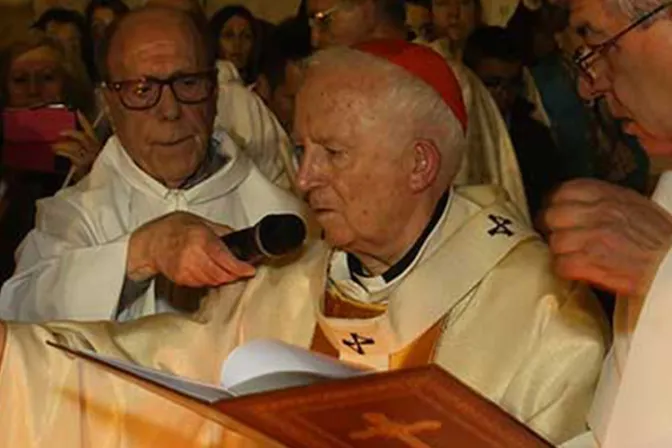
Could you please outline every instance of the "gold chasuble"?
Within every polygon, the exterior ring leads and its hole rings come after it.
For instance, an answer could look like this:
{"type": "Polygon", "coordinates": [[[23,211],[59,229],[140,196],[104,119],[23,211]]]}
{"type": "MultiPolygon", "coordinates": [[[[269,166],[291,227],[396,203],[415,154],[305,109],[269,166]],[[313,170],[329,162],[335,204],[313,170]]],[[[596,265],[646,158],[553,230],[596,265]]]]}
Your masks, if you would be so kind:
{"type": "Polygon", "coordinates": [[[209,383],[218,383],[222,363],[236,345],[259,338],[274,338],[384,371],[435,362],[556,444],[585,431],[584,423],[605,350],[605,329],[599,308],[583,287],[556,279],[552,273],[548,251],[538,237],[524,226],[517,207],[506,201],[503,193],[490,187],[461,187],[446,196],[420,239],[400,262],[380,277],[368,277],[355,258],[314,241],[299,259],[288,265],[259,267],[255,278],[213,290],[194,316],[158,315],[123,324],[66,322],[42,325],[10,324],[0,375],[0,447],[29,447],[251,447],[255,444],[178,406],[89,365],[79,363],[46,345],[45,340],[56,340],[76,348],[86,348],[209,383]]]}

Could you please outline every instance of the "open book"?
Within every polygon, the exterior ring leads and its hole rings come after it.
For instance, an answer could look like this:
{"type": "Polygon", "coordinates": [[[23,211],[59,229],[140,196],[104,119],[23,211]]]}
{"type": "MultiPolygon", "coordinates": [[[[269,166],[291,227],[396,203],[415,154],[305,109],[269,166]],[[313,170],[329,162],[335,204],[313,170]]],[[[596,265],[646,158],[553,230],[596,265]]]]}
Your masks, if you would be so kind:
{"type": "Polygon", "coordinates": [[[229,356],[222,369],[220,388],[114,359],[88,351],[76,350],[54,343],[50,345],[84,359],[196,412],[258,442],[261,447],[323,448],[350,447],[459,447],[472,448],[551,447],[548,443],[493,404],[480,396],[446,372],[436,366],[382,373],[369,372],[321,355],[276,341],[258,340],[239,347],[229,356]]]}

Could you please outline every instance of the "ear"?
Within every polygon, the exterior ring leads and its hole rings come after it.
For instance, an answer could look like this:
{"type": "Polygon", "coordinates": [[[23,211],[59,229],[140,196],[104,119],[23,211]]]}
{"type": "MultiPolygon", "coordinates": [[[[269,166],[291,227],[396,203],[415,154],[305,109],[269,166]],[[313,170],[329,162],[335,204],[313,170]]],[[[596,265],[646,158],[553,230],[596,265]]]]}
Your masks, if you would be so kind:
{"type": "Polygon", "coordinates": [[[442,157],[440,152],[433,140],[416,140],[413,145],[413,168],[410,178],[410,187],[413,192],[421,192],[433,185],[439,174],[441,167],[442,157]]]}

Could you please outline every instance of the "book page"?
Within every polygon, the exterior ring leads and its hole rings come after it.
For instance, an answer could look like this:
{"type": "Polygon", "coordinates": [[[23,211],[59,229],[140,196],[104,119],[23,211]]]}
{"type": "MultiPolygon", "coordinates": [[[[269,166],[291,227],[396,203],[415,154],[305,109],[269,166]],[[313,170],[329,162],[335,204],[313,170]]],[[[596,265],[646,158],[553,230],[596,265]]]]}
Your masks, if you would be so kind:
{"type": "Polygon", "coordinates": [[[87,350],[74,350],[56,343],[48,342],[48,344],[72,354],[83,357],[92,361],[109,366],[113,368],[130,374],[175,391],[204,403],[212,404],[223,399],[232,398],[231,394],[220,388],[207,384],[173,375],[169,373],[145,367],[99,354],[95,352],[87,350]]]}
{"type": "Polygon", "coordinates": [[[344,379],[366,374],[366,370],[351,365],[345,364],[327,356],[274,340],[257,340],[245,344],[235,349],[224,363],[220,383],[225,389],[235,395],[239,395],[311,384],[330,379],[344,379]]]}

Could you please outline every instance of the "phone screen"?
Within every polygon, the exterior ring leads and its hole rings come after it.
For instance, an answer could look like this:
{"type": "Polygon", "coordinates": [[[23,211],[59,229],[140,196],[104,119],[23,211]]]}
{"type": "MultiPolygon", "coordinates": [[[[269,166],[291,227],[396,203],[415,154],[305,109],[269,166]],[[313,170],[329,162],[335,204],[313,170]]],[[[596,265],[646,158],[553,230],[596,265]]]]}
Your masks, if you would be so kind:
{"type": "Polygon", "coordinates": [[[3,144],[2,153],[2,161],[5,166],[22,170],[48,172],[66,172],[69,168],[69,162],[61,157],[57,157],[53,152],[52,145],[61,139],[60,132],[67,130],[75,130],[77,125],[76,116],[74,112],[63,106],[58,105],[31,109],[6,109],[2,115],[3,144]]]}

